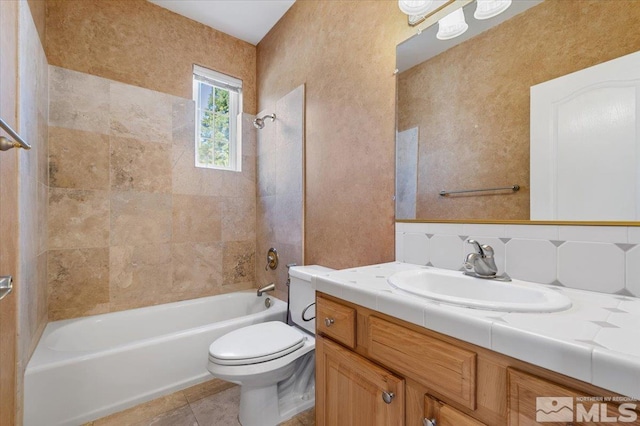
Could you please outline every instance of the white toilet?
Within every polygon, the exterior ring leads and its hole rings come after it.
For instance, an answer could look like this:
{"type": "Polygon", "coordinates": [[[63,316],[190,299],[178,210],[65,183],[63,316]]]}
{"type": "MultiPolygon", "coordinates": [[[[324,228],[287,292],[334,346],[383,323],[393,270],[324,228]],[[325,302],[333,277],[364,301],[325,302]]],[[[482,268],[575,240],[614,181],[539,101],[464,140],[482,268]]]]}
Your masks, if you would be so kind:
{"type": "Polygon", "coordinates": [[[299,413],[314,406],[315,402],[315,291],[311,286],[311,278],[316,275],[333,271],[321,266],[300,266],[290,268],[289,309],[292,325],[277,321],[256,324],[235,330],[217,339],[210,345],[208,369],[213,376],[241,385],[239,422],[244,426],[274,426],[289,419],[299,413]]]}

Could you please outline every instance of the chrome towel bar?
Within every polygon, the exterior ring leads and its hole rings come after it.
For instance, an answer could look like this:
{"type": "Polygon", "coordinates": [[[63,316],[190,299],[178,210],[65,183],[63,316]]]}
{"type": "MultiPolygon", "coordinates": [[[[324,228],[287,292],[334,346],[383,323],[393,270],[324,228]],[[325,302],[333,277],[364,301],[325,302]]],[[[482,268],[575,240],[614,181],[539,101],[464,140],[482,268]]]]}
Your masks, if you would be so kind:
{"type": "Polygon", "coordinates": [[[452,194],[473,193],[480,192],[495,191],[506,190],[510,190],[516,192],[520,190],[520,185],[512,185],[514,186],[492,188],[480,189],[466,190],[448,191],[442,190],[439,194],[440,196],[444,196],[452,194]]]}
{"type": "Polygon", "coordinates": [[[0,151],[6,151],[13,148],[22,148],[28,150],[32,147],[20,137],[5,121],[0,118],[0,126],[14,141],[0,135],[0,151]]]}

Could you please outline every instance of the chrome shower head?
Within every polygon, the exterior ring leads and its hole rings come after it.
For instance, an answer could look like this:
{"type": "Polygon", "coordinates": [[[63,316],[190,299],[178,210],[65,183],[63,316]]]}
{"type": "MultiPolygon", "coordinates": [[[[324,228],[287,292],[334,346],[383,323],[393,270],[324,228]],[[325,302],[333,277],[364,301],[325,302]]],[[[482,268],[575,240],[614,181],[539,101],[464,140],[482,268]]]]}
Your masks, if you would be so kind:
{"type": "Polygon", "coordinates": [[[276,114],[274,113],[270,115],[266,115],[261,118],[257,117],[253,122],[254,127],[258,129],[263,129],[265,124],[265,119],[269,118],[272,122],[276,120],[276,114]]]}

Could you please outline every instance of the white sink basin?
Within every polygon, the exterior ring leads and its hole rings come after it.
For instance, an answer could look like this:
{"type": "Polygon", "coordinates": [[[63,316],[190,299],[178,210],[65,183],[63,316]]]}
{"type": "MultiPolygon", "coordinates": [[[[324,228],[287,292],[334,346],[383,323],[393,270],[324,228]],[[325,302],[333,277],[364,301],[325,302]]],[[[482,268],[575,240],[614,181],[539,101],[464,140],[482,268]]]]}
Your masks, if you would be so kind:
{"type": "Polygon", "coordinates": [[[510,312],[555,312],[570,308],[572,304],[570,299],[556,291],[537,284],[516,280],[509,282],[504,282],[467,276],[461,272],[436,269],[421,269],[399,272],[389,277],[388,282],[393,288],[403,292],[441,302],[470,308],[510,312]]]}

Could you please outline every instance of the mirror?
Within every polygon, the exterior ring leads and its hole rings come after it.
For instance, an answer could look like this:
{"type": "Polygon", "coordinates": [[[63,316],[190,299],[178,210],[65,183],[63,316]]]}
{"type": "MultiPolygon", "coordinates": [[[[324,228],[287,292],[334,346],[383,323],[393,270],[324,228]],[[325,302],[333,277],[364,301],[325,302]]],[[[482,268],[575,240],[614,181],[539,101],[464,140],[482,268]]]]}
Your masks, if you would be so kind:
{"type": "MultiPolygon", "coordinates": [[[[474,20],[475,1],[463,7],[469,30],[460,37],[446,41],[436,40],[437,23],[397,47],[398,84],[396,164],[396,219],[479,221],[531,220],[530,92],[532,87],[640,50],[640,35],[634,30],[640,20],[640,2],[631,0],[611,1],[587,0],[552,0],[540,1],[514,0],[512,6],[503,14],[485,21],[474,20]],[[494,191],[462,193],[441,196],[440,192],[504,187],[508,189],[494,191]],[[510,190],[515,185],[520,186],[518,191],[510,190]]],[[[620,220],[628,221],[637,219],[598,216],[597,212],[583,211],[578,218],[533,217],[537,220],[553,219],[589,221],[620,220]]],[[[565,175],[574,172],[564,166],[565,175]]],[[[559,198],[564,191],[554,191],[559,198]]]]}

